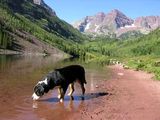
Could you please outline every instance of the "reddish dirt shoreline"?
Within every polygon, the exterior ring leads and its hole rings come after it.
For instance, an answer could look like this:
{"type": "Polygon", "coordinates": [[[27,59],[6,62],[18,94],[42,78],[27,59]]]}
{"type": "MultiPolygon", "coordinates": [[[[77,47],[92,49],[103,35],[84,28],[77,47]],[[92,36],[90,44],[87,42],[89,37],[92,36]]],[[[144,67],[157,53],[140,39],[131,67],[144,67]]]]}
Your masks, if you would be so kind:
{"type": "Polygon", "coordinates": [[[112,71],[111,79],[98,84],[98,86],[104,89],[109,94],[105,96],[103,96],[93,99],[87,103],[87,107],[82,108],[81,110],[74,114],[73,115],[70,119],[89,120],[160,120],[160,82],[152,79],[153,75],[140,71],[129,70],[125,70],[120,66],[116,65],[110,67],[112,71]]]}

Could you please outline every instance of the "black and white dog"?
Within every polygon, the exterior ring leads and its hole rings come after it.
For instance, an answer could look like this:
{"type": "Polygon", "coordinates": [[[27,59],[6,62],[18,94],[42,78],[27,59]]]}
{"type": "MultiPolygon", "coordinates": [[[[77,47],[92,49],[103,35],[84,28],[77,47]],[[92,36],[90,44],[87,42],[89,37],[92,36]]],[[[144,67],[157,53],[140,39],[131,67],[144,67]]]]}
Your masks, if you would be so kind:
{"type": "Polygon", "coordinates": [[[72,97],[72,95],[74,91],[74,82],[77,81],[81,86],[82,91],[82,95],[84,95],[85,91],[84,84],[86,84],[85,75],[85,71],[83,67],[79,65],[70,65],[70,66],[63,67],[65,68],[56,69],[48,74],[43,80],[38,82],[36,86],[34,88],[34,92],[32,96],[33,101],[34,100],[37,100],[46,93],[50,90],[57,86],[58,86],[58,90],[59,94],[58,97],[60,100],[60,102],[63,102],[64,96],[67,90],[68,86],[70,87],[70,91],[68,95],[72,97]]]}

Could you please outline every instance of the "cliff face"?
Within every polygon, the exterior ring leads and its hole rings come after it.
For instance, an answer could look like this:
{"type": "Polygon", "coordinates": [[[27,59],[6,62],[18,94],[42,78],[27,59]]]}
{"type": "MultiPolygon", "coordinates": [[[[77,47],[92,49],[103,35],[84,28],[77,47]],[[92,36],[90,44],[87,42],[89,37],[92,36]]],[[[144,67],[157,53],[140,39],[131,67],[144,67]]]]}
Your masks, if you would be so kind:
{"type": "Polygon", "coordinates": [[[140,17],[136,18],[134,23],[135,25],[135,26],[144,28],[149,29],[155,29],[160,26],[160,16],[147,16],[145,17],[140,17]]]}
{"type": "Polygon", "coordinates": [[[40,5],[41,4],[41,0],[33,0],[34,4],[40,5]]]}
{"type": "Polygon", "coordinates": [[[43,0],[38,0],[40,1],[40,5],[41,5],[48,10],[48,11],[51,15],[52,16],[56,16],[56,12],[46,4],[45,3],[43,0]]]}
{"type": "Polygon", "coordinates": [[[40,5],[46,9],[48,10],[48,11],[52,16],[56,16],[56,12],[52,9],[46,4],[45,3],[43,0],[33,0],[33,3],[39,5],[40,5]]]}

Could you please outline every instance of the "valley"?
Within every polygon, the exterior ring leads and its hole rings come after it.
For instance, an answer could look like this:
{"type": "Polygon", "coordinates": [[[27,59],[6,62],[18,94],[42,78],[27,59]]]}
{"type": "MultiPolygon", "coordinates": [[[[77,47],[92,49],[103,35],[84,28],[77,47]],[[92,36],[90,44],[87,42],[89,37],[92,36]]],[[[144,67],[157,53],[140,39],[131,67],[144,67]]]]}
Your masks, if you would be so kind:
{"type": "MultiPolygon", "coordinates": [[[[52,119],[61,120],[87,120],[107,120],[160,120],[159,109],[160,109],[159,105],[160,93],[159,95],[160,84],[158,80],[160,80],[160,15],[140,16],[133,19],[118,9],[111,9],[109,13],[99,12],[97,14],[87,16],[71,24],[59,17],[59,11],[53,9],[55,8],[46,3],[47,0],[0,0],[0,78],[1,82],[0,87],[0,102],[1,106],[0,111],[0,119],[7,120],[54,120],[52,119]],[[86,93],[83,100],[81,98],[81,90],[79,85],[75,84],[75,91],[72,99],[66,95],[63,103],[58,102],[57,93],[57,89],[52,91],[51,91],[38,101],[32,101],[31,96],[35,84],[49,72],[62,67],[74,64],[82,65],[85,68],[87,84],[85,85],[86,93]]],[[[73,1],[68,4],[73,8],[76,6],[72,6],[74,2],[78,5],[75,11],[76,15],[80,12],[88,12],[86,11],[76,11],[79,7],[81,8],[79,1],[73,1]]],[[[63,7],[61,5],[59,10],[66,14],[68,1],[60,1],[65,3],[63,7]]],[[[86,5],[89,12],[88,6],[92,8],[90,1],[89,0],[89,5],[86,5]]],[[[50,1],[58,5],[58,1],[50,1]]],[[[67,13],[67,17],[74,17],[67,13]]]]}

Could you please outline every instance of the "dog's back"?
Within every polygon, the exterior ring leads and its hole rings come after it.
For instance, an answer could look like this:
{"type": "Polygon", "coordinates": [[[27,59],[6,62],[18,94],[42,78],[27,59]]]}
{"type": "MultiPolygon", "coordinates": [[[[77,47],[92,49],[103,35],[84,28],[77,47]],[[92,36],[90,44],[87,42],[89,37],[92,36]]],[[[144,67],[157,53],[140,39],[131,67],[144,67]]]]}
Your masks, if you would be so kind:
{"type": "Polygon", "coordinates": [[[59,71],[62,76],[69,82],[71,82],[69,83],[76,81],[74,80],[79,80],[81,82],[86,84],[85,73],[85,71],[83,67],[79,65],[72,65],[58,69],[55,70],[59,71]]]}

